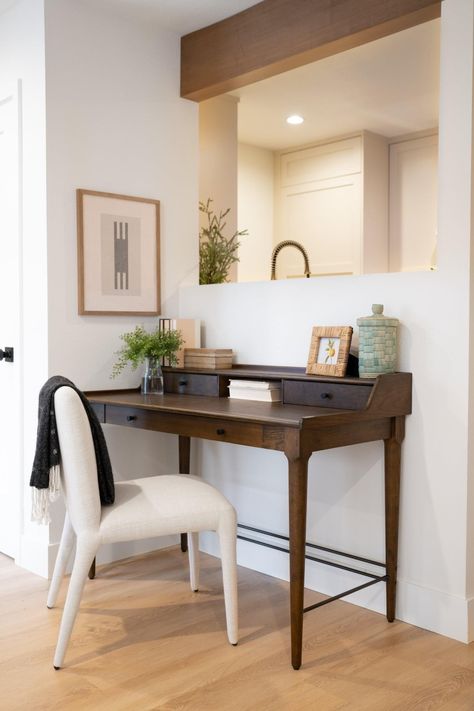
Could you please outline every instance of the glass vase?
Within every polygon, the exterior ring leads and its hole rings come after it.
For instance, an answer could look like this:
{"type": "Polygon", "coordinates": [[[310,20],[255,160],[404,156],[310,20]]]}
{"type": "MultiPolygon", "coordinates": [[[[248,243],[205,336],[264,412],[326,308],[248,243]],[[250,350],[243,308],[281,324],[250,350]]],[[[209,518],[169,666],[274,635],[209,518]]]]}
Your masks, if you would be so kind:
{"type": "Polygon", "coordinates": [[[145,363],[145,370],[142,379],[141,390],[142,394],[163,394],[163,376],[160,361],[158,358],[146,358],[145,363]]]}

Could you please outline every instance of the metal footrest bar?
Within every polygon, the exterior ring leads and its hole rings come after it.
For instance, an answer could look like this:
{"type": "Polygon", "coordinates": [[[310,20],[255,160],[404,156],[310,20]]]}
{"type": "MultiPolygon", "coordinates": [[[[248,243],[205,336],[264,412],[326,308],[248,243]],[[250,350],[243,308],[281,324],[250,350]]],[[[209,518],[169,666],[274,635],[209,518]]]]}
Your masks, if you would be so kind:
{"type": "MultiPolygon", "coordinates": [[[[308,542],[306,542],[305,546],[309,547],[340,556],[349,558],[370,564],[376,566],[384,568],[386,567],[385,563],[377,561],[345,552],[308,542]]],[[[282,540],[289,541],[289,537],[282,534],[279,534],[267,531],[239,523],[238,526],[239,528],[262,534],[274,538],[282,540]]]]}
{"type": "Polygon", "coordinates": [[[389,576],[385,575],[386,576],[380,576],[375,579],[351,589],[343,592],[337,595],[327,598],[324,600],[304,608],[303,607],[303,612],[305,613],[332,602],[380,582],[386,582],[389,576]]]}
{"type": "MultiPolygon", "coordinates": [[[[307,554],[305,554],[305,558],[319,563],[363,576],[371,578],[368,582],[362,584],[319,602],[304,608],[303,611],[305,613],[359,591],[378,583],[388,581],[388,575],[381,576],[338,563],[307,554]]],[[[309,547],[374,565],[385,568],[386,570],[386,565],[382,563],[358,556],[310,543],[304,544],[309,547]]],[[[236,538],[249,542],[286,553],[289,553],[289,548],[246,536],[239,533],[236,538]]],[[[238,524],[238,528],[250,531],[287,542],[289,542],[289,537],[242,524],[238,524]]]]}
{"type": "Polygon", "coordinates": [[[343,570],[349,572],[374,579],[378,579],[380,576],[375,575],[375,574],[348,566],[343,565],[338,563],[317,557],[305,554],[305,558],[316,562],[343,570]]]}
{"type": "MultiPolygon", "coordinates": [[[[378,583],[379,577],[374,574],[337,563],[313,556],[305,554],[305,558],[310,560],[343,570],[361,575],[367,577],[374,578],[378,583]]],[[[242,540],[273,549],[286,553],[289,553],[288,547],[286,548],[265,542],[239,534],[238,533],[237,538],[242,540]]]]}

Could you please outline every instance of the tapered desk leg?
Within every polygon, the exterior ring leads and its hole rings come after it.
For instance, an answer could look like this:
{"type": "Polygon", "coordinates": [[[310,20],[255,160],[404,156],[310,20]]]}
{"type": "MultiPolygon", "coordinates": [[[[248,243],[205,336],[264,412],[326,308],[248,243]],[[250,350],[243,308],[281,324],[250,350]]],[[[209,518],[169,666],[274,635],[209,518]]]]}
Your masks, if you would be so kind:
{"type": "Polygon", "coordinates": [[[400,487],[401,447],[404,436],[404,417],[397,417],[392,420],[392,434],[390,439],[384,440],[385,470],[385,536],[387,576],[386,591],[386,612],[387,620],[392,623],[395,618],[396,602],[396,588],[398,552],[399,509],[400,487]]]}
{"type": "Polygon", "coordinates": [[[289,534],[290,564],[290,599],[291,621],[291,660],[294,670],[300,669],[302,658],[302,645],[304,594],[305,554],[307,495],[307,469],[308,459],[299,458],[293,459],[288,456],[289,476],[289,534]]]}
{"type": "MultiPolygon", "coordinates": [[[[179,474],[190,474],[190,437],[184,436],[179,435],[179,474]]],[[[181,548],[182,552],[187,552],[187,533],[181,533],[181,548]]]]}

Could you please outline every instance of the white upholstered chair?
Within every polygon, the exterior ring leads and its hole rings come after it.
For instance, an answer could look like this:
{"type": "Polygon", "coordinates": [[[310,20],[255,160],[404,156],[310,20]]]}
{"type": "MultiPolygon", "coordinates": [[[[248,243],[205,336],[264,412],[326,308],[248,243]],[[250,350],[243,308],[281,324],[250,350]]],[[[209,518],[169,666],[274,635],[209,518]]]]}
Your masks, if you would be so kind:
{"type": "Polygon", "coordinates": [[[94,448],[88,418],[78,395],[72,388],[65,386],[55,392],[55,409],[62,464],[62,484],[67,510],[60,546],[46,604],[50,608],[55,605],[59,589],[74,542],[76,542],[76,552],[54,658],[54,666],[57,670],[62,666],[80,602],[87,575],[99,547],[103,543],[142,539],[188,531],[191,590],[197,591],[199,583],[199,562],[198,531],[217,530],[220,543],[228,640],[234,645],[238,642],[236,547],[236,517],[234,509],[224,496],[213,487],[198,478],[187,475],[167,475],[116,482],[115,501],[113,505],[101,507],[99,495],[94,448]]]}

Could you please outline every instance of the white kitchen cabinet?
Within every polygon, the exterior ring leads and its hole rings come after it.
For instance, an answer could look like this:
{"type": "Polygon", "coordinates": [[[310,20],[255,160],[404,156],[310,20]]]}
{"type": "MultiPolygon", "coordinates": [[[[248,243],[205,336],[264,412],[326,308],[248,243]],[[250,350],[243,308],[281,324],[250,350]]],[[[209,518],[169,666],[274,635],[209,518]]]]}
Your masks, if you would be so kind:
{"type": "MultiPolygon", "coordinates": [[[[281,152],[277,161],[275,199],[275,223],[278,227],[275,243],[288,239],[300,242],[308,252],[312,274],[354,274],[368,272],[383,272],[388,270],[388,144],[386,138],[364,131],[357,135],[296,150],[281,152]]],[[[277,264],[277,277],[303,276],[303,259],[296,249],[286,248],[279,253],[277,264]]]]}

